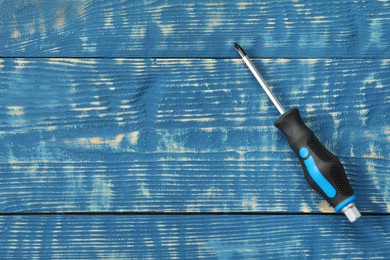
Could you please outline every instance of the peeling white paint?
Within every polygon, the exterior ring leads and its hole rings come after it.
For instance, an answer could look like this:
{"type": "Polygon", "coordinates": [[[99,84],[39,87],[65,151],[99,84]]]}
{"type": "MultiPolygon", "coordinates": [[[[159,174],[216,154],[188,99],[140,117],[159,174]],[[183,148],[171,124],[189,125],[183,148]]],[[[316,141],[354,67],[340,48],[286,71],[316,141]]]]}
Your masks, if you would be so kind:
{"type": "Polygon", "coordinates": [[[138,131],[134,131],[129,134],[128,135],[129,142],[133,145],[136,145],[140,136],[140,132],[138,131]]]}
{"type": "Polygon", "coordinates": [[[13,116],[19,116],[24,115],[24,108],[21,106],[7,106],[8,111],[7,114],[13,116]]]}

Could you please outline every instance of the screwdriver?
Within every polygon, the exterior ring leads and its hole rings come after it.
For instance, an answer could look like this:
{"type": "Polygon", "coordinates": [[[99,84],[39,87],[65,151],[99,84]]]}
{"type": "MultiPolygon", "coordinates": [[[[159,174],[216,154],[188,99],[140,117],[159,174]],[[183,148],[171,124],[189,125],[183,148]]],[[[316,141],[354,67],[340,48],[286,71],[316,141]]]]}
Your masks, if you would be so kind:
{"type": "Polygon", "coordinates": [[[295,153],[299,160],[303,169],[305,178],[311,187],[316,191],[334,208],[335,212],[342,212],[346,215],[350,222],[355,222],[361,215],[354,203],[356,199],[352,188],[346,176],[344,168],[338,158],[324,147],[309,128],[304,123],[297,108],[293,108],[286,112],[283,107],[274,95],[240,45],[236,43],[235,47],[240,55],[281,115],[274,123],[274,124],[286,137],[290,146],[295,153]]]}

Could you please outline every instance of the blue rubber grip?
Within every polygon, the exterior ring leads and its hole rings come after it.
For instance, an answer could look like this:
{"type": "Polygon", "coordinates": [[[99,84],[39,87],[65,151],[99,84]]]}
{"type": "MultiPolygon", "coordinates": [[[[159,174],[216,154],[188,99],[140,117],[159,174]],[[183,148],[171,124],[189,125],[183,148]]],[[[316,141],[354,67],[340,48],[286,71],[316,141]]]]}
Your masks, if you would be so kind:
{"type": "Polygon", "coordinates": [[[336,190],[329,182],[320,171],[315,163],[315,162],[312,156],[309,156],[309,151],[306,147],[302,147],[299,152],[299,154],[304,161],[305,166],[308,172],[314,181],[326,195],[330,198],[332,198],[336,196],[336,190]]]}
{"type": "Polygon", "coordinates": [[[340,212],[344,207],[352,202],[354,202],[356,199],[355,195],[352,195],[352,196],[343,201],[334,208],[335,210],[335,212],[340,212]]]}

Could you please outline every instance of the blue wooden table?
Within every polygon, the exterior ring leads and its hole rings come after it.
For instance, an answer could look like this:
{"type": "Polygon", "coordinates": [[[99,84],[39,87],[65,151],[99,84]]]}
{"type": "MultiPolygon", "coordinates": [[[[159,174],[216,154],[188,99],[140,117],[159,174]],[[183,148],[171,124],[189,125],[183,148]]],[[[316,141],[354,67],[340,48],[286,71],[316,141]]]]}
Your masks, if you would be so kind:
{"type": "Polygon", "coordinates": [[[174,259],[195,258],[218,259],[301,258],[369,258],[382,259],[390,257],[390,3],[386,0],[374,1],[246,1],[242,2],[202,1],[80,1],[72,0],[40,1],[2,0],[0,7],[0,258],[53,259],[174,259]],[[299,107],[304,118],[323,143],[339,156],[355,191],[358,207],[364,216],[353,225],[342,214],[335,214],[323,199],[308,187],[298,162],[283,136],[272,124],[279,115],[234,49],[234,42],[242,44],[285,108],[299,107]]]}

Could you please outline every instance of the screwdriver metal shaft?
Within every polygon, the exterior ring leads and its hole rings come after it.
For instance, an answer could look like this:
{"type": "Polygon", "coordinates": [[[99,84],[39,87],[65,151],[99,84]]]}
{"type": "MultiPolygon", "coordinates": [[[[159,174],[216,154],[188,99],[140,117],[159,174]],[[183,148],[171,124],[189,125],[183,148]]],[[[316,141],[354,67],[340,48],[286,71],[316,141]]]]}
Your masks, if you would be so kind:
{"type": "Polygon", "coordinates": [[[273,93],[256,68],[251,61],[247,56],[245,52],[241,47],[240,45],[236,43],[235,47],[241,56],[244,61],[251,71],[261,86],[273,103],[280,113],[280,114],[284,114],[285,110],[273,93]]]}

